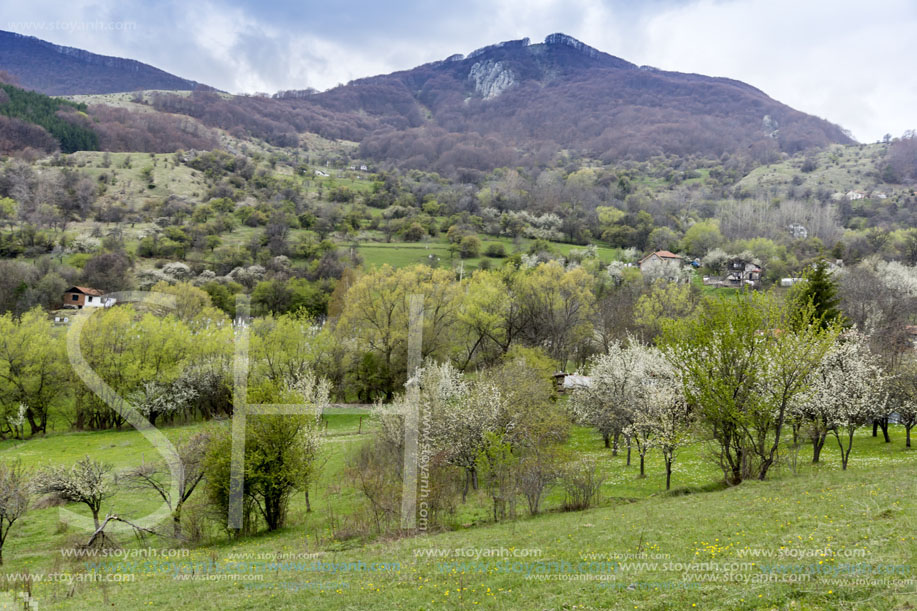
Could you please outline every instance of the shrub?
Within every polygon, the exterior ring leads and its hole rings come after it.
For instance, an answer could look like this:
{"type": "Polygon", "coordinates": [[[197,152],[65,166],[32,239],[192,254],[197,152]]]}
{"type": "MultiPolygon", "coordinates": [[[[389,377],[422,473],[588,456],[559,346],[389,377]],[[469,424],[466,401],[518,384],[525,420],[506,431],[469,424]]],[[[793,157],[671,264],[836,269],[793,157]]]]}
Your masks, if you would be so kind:
{"type": "Polygon", "coordinates": [[[459,253],[461,258],[465,259],[478,257],[480,253],[481,243],[480,239],[476,236],[470,235],[462,238],[461,242],[459,244],[459,253]]]}
{"type": "Polygon", "coordinates": [[[598,465],[594,459],[583,458],[567,464],[564,468],[562,474],[562,480],[566,495],[564,503],[564,510],[571,511],[586,509],[599,501],[599,490],[606,477],[599,472],[598,465]]]}

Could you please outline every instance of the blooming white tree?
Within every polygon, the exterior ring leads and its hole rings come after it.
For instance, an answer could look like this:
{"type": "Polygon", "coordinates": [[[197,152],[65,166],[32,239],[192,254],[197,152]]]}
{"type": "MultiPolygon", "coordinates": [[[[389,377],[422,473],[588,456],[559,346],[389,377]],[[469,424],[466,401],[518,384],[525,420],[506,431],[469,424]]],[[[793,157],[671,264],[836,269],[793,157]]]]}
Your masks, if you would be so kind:
{"type": "Polygon", "coordinates": [[[813,376],[805,403],[815,410],[822,426],[833,434],[841,450],[842,469],[846,470],[856,430],[884,412],[888,397],[886,389],[887,378],[879,364],[877,356],[870,352],[865,337],[855,332],[848,332],[838,338],[831,350],[827,353],[813,376]]]}
{"type": "Polygon", "coordinates": [[[0,565],[2,565],[2,551],[4,543],[14,523],[26,513],[29,505],[31,493],[29,478],[31,477],[31,472],[23,468],[20,462],[9,463],[0,460],[0,565]]]}
{"type": "Polygon", "coordinates": [[[496,386],[485,380],[470,381],[449,362],[438,364],[432,362],[425,365],[408,383],[408,391],[397,398],[391,406],[376,406],[376,415],[380,417],[381,433],[388,442],[403,449],[404,433],[404,416],[414,409],[418,413],[423,435],[422,441],[429,446],[420,449],[423,455],[441,454],[447,463],[463,468],[467,472],[463,501],[470,485],[477,489],[477,462],[487,444],[488,433],[500,435],[514,429],[505,400],[496,386]]]}
{"type": "Polygon", "coordinates": [[[645,477],[645,456],[650,448],[659,448],[666,462],[667,490],[671,482],[671,469],[676,449],[686,442],[687,407],[684,398],[682,382],[676,369],[661,351],[631,339],[626,346],[619,343],[612,344],[607,353],[599,356],[593,361],[590,370],[590,384],[576,388],[571,399],[571,408],[577,421],[598,428],[608,448],[612,439],[623,433],[630,444],[632,440],[640,458],[640,477],[645,477]]]}
{"type": "Polygon", "coordinates": [[[670,260],[653,259],[641,265],[641,271],[647,283],[651,284],[658,280],[664,280],[668,282],[681,283],[686,283],[690,281],[693,275],[693,270],[690,266],[686,266],[681,260],[674,261],[670,260]]]}
{"type": "Polygon", "coordinates": [[[638,370],[643,379],[636,396],[636,404],[632,414],[632,422],[626,430],[637,442],[641,460],[641,478],[644,474],[644,457],[648,448],[658,448],[662,454],[665,462],[666,476],[666,490],[670,490],[672,468],[676,450],[689,441],[689,413],[683,390],[683,383],[677,370],[661,351],[653,348],[641,348],[640,355],[641,364],[638,370]]]}
{"type": "Polygon", "coordinates": [[[36,492],[40,493],[53,494],[66,501],[85,504],[91,511],[96,528],[100,527],[99,515],[102,503],[114,493],[109,476],[111,469],[109,465],[92,460],[88,455],[68,469],[61,467],[50,467],[42,471],[35,479],[36,492]]]}
{"type": "Polygon", "coordinates": [[[575,388],[570,401],[570,408],[576,421],[580,424],[596,428],[602,436],[606,448],[611,447],[612,438],[614,442],[613,450],[616,455],[618,438],[632,422],[634,406],[637,402],[637,395],[642,376],[638,370],[641,366],[641,348],[631,339],[626,347],[617,341],[611,344],[607,352],[594,358],[589,367],[589,384],[581,385],[575,388]]]}
{"type": "Polygon", "coordinates": [[[624,275],[624,271],[628,265],[621,261],[613,261],[606,267],[606,272],[609,277],[615,284],[619,284],[623,281],[624,275]]]}
{"type": "Polygon", "coordinates": [[[881,281],[889,288],[911,297],[917,296],[917,267],[904,265],[898,262],[893,262],[878,261],[875,266],[876,272],[881,281]]]}

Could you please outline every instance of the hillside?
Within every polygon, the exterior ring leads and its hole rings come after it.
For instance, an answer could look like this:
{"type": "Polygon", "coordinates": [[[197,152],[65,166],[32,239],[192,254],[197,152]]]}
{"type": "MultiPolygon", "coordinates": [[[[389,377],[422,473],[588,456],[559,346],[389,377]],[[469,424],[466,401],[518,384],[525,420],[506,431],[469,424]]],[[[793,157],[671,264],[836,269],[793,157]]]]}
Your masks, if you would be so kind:
{"type": "Polygon", "coordinates": [[[840,127],[799,112],[738,81],[641,67],[589,47],[571,37],[556,33],[537,45],[525,40],[505,42],[401,72],[361,79],[325,92],[291,91],[277,93],[273,99],[254,97],[227,98],[205,93],[190,96],[158,95],[151,102],[157,110],[194,116],[211,127],[240,131],[285,147],[296,143],[296,133],[313,132],[328,138],[360,141],[363,156],[408,167],[452,173],[457,170],[484,171],[502,166],[547,164],[564,149],[607,161],[625,158],[645,159],[658,154],[718,156],[728,152],[767,162],[780,152],[792,153],[833,143],[852,142],[840,127]]]}
{"type": "Polygon", "coordinates": [[[607,159],[629,156],[643,159],[657,153],[718,155],[754,147],[768,148],[774,145],[786,153],[835,142],[850,142],[839,127],[788,108],[753,87],[734,80],[664,71],[634,64],[592,48],[568,36],[555,33],[540,44],[530,44],[528,39],[503,43],[404,72],[357,81],[313,97],[315,103],[329,109],[363,111],[408,134],[375,134],[364,142],[365,153],[376,157],[427,156],[423,140],[437,137],[432,128],[499,140],[504,146],[532,148],[534,144],[584,150],[594,156],[607,159]]]}
{"type": "Polygon", "coordinates": [[[28,146],[51,151],[57,148],[50,140],[56,140],[61,150],[67,154],[80,150],[96,150],[98,146],[98,135],[86,126],[81,124],[80,115],[85,116],[86,105],[53,98],[0,83],[0,114],[5,120],[0,121],[0,152],[6,152],[28,146]],[[16,137],[15,123],[30,124],[30,128],[38,133],[25,132],[16,137]],[[40,134],[43,129],[46,133],[40,134]]]}
{"type": "Polygon", "coordinates": [[[193,90],[202,86],[198,83],[178,77],[143,63],[134,60],[100,55],[76,48],[61,46],[33,37],[0,30],[0,69],[14,76],[20,86],[50,95],[109,93],[156,89],[177,90],[193,90]]]}
{"type": "MultiPolygon", "coordinates": [[[[73,529],[60,529],[57,506],[34,509],[12,532],[4,554],[4,574],[65,572],[73,576],[73,583],[34,582],[31,592],[42,608],[81,609],[114,606],[120,609],[192,607],[210,609],[293,608],[342,609],[538,608],[739,609],[906,609],[913,594],[914,531],[913,452],[902,448],[902,431],[893,426],[893,445],[860,433],[849,471],[840,471],[836,447],[817,468],[803,463],[807,448],[800,455],[800,473],[795,476],[787,465],[772,482],[748,481],[733,489],[716,486],[701,446],[684,451],[677,464],[677,479],[687,485],[671,494],[662,493],[661,459],[651,451],[648,478],[636,478],[636,465],[626,467],[624,456],[611,457],[596,434],[582,431],[571,446],[598,459],[606,476],[599,507],[574,513],[551,509],[539,516],[495,524],[488,518],[486,495],[475,495],[454,515],[455,530],[397,539],[365,540],[354,517],[361,503],[344,472],[368,434],[358,432],[356,416],[330,416],[328,444],[330,458],[315,489],[315,511],[308,513],[297,496],[290,525],[277,532],[227,541],[224,533],[212,533],[210,540],[182,544],[157,535],[139,542],[125,535],[117,556],[76,559],[59,554],[81,538],[73,529]]],[[[140,462],[151,449],[135,430],[57,435],[25,442],[7,441],[0,447],[0,457],[17,456],[27,465],[68,464],[88,452],[122,470],[140,462]]],[[[158,503],[151,494],[122,490],[106,506],[140,516],[158,503]]],[[[195,426],[164,429],[172,440],[199,428],[195,426]]]]}
{"type": "Polygon", "coordinates": [[[98,121],[130,124],[139,148],[124,147],[124,138],[99,137],[102,150],[166,152],[169,147],[144,145],[136,124],[151,120],[151,132],[164,121],[186,116],[240,138],[258,139],[278,147],[299,148],[304,134],[357,142],[364,159],[476,179],[480,174],[498,167],[541,166],[554,162],[560,155],[583,155],[606,162],[627,159],[647,159],[661,154],[718,158],[725,154],[741,156],[757,164],[773,161],[781,155],[852,141],[840,127],[790,108],[748,84],[729,79],[665,71],[633,64],[588,46],[572,37],[555,33],[536,45],[526,39],[504,42],[408,70],[360,79],[324,92],[284,91],[270,98],[258,96],[227,96],[132,60],[101,56],[10,33],[0,33],[0,68],[12,74],[23,87],[55,95],[98,94],[146,90],[133,100],[144,105],[148,118],[138,121],[139,104],[133,104],[130,113],[119,103],[119,117],[101,107],[90,111],[98,121]]]}

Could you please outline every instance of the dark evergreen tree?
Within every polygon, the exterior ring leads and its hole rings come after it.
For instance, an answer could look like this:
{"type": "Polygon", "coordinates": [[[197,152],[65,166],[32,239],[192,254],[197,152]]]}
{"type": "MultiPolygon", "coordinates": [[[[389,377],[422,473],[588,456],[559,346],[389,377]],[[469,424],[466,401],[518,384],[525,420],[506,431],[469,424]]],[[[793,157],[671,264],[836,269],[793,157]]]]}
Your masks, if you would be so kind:
{"type": "Polygon", "coordinates": [[[819,260],[805,275],[805,282],[798,285],[798,289],[793,297],[797,305],[797,310],[800,314],[798,324],[819,324],[823,329],[837,322],[844,323],[844,317],[839,307],[840,303],[837,284],[831,276],[826,260],[819,260]],[[809,303],[813,304],[811,309],[805,308],[809,303]]]}

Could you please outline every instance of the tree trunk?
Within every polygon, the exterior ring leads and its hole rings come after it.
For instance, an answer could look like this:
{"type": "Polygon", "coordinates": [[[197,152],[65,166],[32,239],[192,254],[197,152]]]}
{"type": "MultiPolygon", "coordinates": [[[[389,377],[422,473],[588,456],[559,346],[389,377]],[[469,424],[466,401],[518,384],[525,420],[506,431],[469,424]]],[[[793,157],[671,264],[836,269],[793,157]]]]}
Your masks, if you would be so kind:
{"type": "Polygon", "coordinates": [[[613,437],[612,456],[617,456],[618,454],[619,443],[619,439],[620,433],[619,432],[615,432],[613,437]]]}
{"type": "Polygon", "coordinates": [[[473,466],[471,472],[471,476],[472,486],[473,490],[478,490],[478,478],[476,470],[473,466]]]}
{"type": "Polygon", "coordinates": [[[878,426],[878,420],[873,420],[872,436],[877,438],[878,426]]]}
{"type": "Polygon", "coordinates": [[[311,513],[312,509],[311,508],[309,492],[308,487],[306,487],[304,495],[305,497],[306,509],[307,513],[311,513]]]}
{"type": "Polygon", "coordinates": [[[181,521],[181,504],[179,504],[173,512],[172,516],[173,520],[173,533],[174,537],[179,539],[182,538],[181,521]]]}
{"type": "Polygon", "coordinates": [[[735,463],[731,466],[732,476],[731,485],[737,485],[741,483],[743,475],[742,470],[743,461],[744,457],[742,449],[738,448],[736,451],[736,458],[735,463]]]}
{"type": "Polygon", "coordinates": [[[889,424],[888,417],[884,417],[886,418],[881,419],[879,423],[883,433],[885,443],[889,443],[891,442],[889,434],[889,424]]]}
{"type": "Polygon", "coordinates": [[[610,435],[606,434],[603,434],[604,447],[607,449],[611,447],[611,440],[610,435]]]}
{"type": "Polygon", "coordinates": [[[645,477],[645,454],[641,452],[640,455],[640,472],[639,477],[641,478],[645,477]]]}
{"type": "Polygon", "coordinates": [[[631,445],[629,437],[626,441],[627,441],[627,449],[626,466],[630,466],[631,464],[631,445]]]}
{"type": "Polygon", "coordinates": [[[813,439],[813,456],[812,463],[819,463],[820,455],[827,437],[827,431],[823,434],[819,434],[816,438],[813,439]]]}
{"type": "Polygon", "coordinates": [[[43,427],[41,423],[36,421],[34,412],[30,407],[26,411],[26,415],[29,423],[30,429],[30,436],[34,436],[38,433],[43,431],[43,427]]]}
{"type": "Polygon", "coordinates": [[[906,446],[907,448],[911,448],[911,426],[906,426],[906,446]]]}
{"type": "Polygon", "coordinates": [[[841,450],[842,468],[843,471],[846,471],[849,459],[849,455],[852,449],[852,443],[854,434],[854,430],[850,430],[848,434],[848,445],[845,451],[845,449],[839,435],[835,432],[836,437],[841,450]]]}
{"type": "Polygon", "coordinates": [[[666,490],[669,491],[670,489],[671,478],[672,468],[672,460],[667,458],[665,461],[666,477],[666,490]]]}

